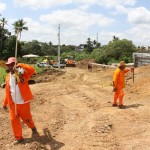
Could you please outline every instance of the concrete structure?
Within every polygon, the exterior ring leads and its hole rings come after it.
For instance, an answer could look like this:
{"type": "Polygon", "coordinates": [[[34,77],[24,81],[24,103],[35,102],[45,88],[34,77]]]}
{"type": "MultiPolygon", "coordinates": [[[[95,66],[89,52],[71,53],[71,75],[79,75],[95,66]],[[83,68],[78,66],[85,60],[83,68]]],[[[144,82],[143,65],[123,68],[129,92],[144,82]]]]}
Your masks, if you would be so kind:
{"type": "Polygon", "coordinates": [[[133,53],[133,58],[134,66],[136,67],[150,64],[150,53],[133,53]]]}

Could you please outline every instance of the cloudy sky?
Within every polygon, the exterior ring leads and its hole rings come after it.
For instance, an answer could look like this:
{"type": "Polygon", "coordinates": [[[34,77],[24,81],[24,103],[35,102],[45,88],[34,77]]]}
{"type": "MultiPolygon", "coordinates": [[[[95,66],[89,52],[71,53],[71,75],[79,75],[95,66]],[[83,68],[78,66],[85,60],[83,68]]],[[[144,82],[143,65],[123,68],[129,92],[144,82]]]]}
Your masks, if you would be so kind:
{"type": "Polygon", "coordinates": [[[8,22],[7,28],[14,34],[13,29],[12,23],[17,20],[22,19],[27,23],[26,26],[30,29],[27,31],[22,31],[22,40],[27,41],[36,40],[44,42],[48,42],[50,41],[54,44],[58,44],[58,27],[60,23],[60,43],[68,45],[70,44],[77,45],[86,43],[88,37],[92,40],[97,40],[103,45],[108,43],[115,36],[119,37],[119,39],[125,39],[132,40],[135,45],[144,46],[150,46],[150,0],[0,0],[0,18],[4,17],[8,22]]]}

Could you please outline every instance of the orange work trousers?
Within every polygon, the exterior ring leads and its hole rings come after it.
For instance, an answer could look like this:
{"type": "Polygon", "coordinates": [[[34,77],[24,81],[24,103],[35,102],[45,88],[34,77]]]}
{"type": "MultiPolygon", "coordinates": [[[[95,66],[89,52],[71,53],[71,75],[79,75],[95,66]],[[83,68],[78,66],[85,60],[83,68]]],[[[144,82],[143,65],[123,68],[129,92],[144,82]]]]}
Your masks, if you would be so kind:
{"type": "Polygon", "coordinates": [[[116,104],[117,103],[117,99],[119,99],[119,105],[123,105],[123,101],[124,93],[123,89],[116,89],[118,90],[114,92],[114,100],[113,104],[116,104]]]}
{"type": "Polygon", "coordinates": [[[12,128],[14,135],[15,139],[18,140],[22,139],[22,131],[21,120],[19,119],[23,119],[22,120],[28,127],[32,129],[33,128],[35,127],[31,114],[30,109],[30,102],[23,104],[16,104],[17,115],[16,117],[15,110],[15,104],[11,105],[10,108],[10,118],[12,126],[12,128]]]}

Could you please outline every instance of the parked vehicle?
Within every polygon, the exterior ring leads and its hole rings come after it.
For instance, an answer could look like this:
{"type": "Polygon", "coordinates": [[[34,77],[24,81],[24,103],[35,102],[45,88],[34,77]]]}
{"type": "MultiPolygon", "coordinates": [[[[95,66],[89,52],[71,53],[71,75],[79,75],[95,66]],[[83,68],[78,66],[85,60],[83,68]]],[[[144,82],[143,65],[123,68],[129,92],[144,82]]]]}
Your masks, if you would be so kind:
{"type": "Polygon", "coordinates": [[[66,66],[66,64],[61,64],[58,63],[51,65],[55,68],[59,68],[60,65],[60,68],[65,68],[66,66]]]}
{"type": "Polygon", "coordinates": [[[51,67],[51,65],[45,62],[40,62],[36,64],[38,65],[36,66],[41,67],[51,67]]]}

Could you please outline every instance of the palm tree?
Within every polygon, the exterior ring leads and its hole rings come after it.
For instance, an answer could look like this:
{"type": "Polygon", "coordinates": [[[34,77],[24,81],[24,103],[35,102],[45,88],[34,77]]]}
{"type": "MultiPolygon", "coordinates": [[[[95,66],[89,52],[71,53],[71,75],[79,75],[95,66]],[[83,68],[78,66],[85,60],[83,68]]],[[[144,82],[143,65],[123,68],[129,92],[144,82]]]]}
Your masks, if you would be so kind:
{"type": "Polygon", "coordinates": [[[119,40],[119,38],[115,36],[113,36],[113,40],[119,40]]]}
{"type": "Polygon", "coordinates": [[[20,35],[19,42],[21,38],[21,33],[23,30],[28,30],[28,27],[25,26],[26,22],[22,21],[24,20],[23,19],[16,21],[13,23],[13,24],[16,36],[18,34],[20,34],[20,35]]]}
{"type": "Polygon", "coordinates": [[[26,22],[23,21],[23,19],[16,21],[12,24],[14,27],[15,32],[16,36],[16,47],[15,54],[15,58],[17,58],[18,44],[18,34],[20,34],[19,42],[20,42],[21,36],[21,32],[24,30],[28,30],[28,27],[25,27],[26,22]]]}
{"type": "Polygon", "coordinates": [[[1,24],[2,29],[4,29],[4,27],[7,23],[6,19],[4,18],[3,17],[0,21],[0,26],[1,24]]]}

